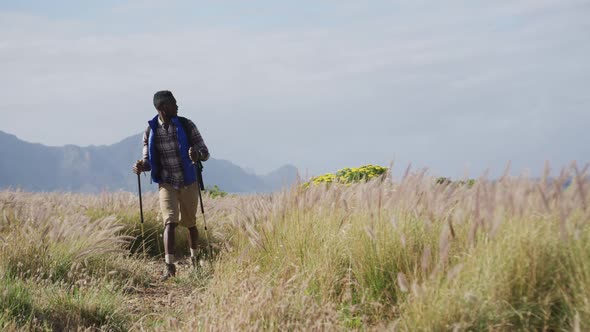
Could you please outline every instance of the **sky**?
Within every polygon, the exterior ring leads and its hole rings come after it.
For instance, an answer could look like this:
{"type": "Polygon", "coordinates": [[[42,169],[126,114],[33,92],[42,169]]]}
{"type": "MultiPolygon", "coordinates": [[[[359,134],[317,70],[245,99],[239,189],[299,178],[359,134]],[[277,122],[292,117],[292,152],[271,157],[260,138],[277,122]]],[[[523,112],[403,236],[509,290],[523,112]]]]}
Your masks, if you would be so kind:
{"type": "MultiPolygon", "coordinates": [[[[81,1],[1,0],[0,9],[0,129],[27,141],[51,145],[110,145],[145,130],[146,122],[156,114],[151,98],[157,90],[171,90],[178,100],[179,114],[194,120],[215,159],[226,159],[262,175],[287,163],[297,166],[304,177],[367,164],[392,165],[400,175],[410,163],[415,171],[426,167],[433,176],[476,177],[488,170],[492,176],[501,174],[510,161],[512,174],[540,174],[547,159],[555,170],[575,160],[580,166],[590,161],[590,0],[402,1],[303,0],[297,1],[191,1],[175,0],[81,1]]],[[[138,141],[138,159],[142,149],[138,141]]]]}

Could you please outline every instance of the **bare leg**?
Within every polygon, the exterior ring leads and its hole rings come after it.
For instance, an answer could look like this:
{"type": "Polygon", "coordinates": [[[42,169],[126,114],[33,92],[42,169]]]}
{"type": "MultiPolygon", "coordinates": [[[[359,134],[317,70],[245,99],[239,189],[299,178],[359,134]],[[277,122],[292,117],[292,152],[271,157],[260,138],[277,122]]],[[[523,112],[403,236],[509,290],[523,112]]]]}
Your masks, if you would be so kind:
{"type": "Polygon", "coordinates": [[[198,231],[196,226],[194,226],[188,228],[189,234],[189,245],[191,249],[196,250],[197,248],[198,231]]]}
{"type": "Polygon", "coordinates": [[[175,229],[178,223],[179,211],[178,190],[174,188],[170,185],[165,183],[159,184],[159,196],[160,206],[165,227],[163,236],[164,244],[166,268],[167,271],[161,280],[165,280],[175,276],[176,270],[174,263],[175,245],[175,229]]]}
{"type": "Polygon", "coordinates": [[[163,237],[164,237],[164,246],[165,254],[168,255],[174,255],[175,253],[175,230],[176,224],[172,223],[170,223],[165,226],[163,237]]]}
{"type": "Polygon", "coordinates": [[[191,254],[191,261],[193,266],[197,267],[200,256],[198,246],[198,231],[196,225],[196,216],[198,201],[198,187],[196,183],[194,183],[189,186],[180,190],[180,195],[178,196],[180,208],[180,219],[181,224],[187,226],[188,230],[188,238],[191,254]]]}
{"type": "Polygon", "coordinates": [[[199,267],[200,253],[198,248],[197,250],[198,231],[196,226],[193,226],[188,228],[189,232],[189,242],[191,254],[191,260],[193,267],[197,268],[199,267]]]}

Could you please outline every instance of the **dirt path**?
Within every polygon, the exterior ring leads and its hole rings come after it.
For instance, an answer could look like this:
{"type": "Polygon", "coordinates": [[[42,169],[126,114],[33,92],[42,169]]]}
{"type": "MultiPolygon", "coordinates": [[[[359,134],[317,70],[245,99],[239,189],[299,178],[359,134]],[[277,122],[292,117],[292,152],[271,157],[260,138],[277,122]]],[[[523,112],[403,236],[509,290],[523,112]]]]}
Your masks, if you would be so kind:
{"type": "Polygon", "coordinates": [[[149,269],[152,273],[152,278],[153,282],[146,287],[134,289],[128,296],[127,304],[131,314],[141,317],[137,323],[141,324],[146,321],[174,317],[178,318],[181,317],[181,309],[191,308],[190,303],[194,303],[195,298],[203,293],[209,277],[204,269],[196,270],[190,265],[188,259],[177,261],[177,276],[166,281],[160,281],[164,270],[164,265],[162,261],[148,261],[149,269]]]}

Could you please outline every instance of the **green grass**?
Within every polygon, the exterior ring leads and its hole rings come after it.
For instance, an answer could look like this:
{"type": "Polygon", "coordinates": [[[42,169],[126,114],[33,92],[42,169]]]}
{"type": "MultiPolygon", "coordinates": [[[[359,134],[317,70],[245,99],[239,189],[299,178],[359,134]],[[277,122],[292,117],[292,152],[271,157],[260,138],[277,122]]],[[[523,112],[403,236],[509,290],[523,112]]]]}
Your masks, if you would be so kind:
{"type": "Polygon", "coordinates": [[[28,287],[21,282],[10,280],[6,278],[2,278],[0,281],[2,292],[0,295],[0,328],[4,328],[11,323],[17,323],[22,324],[30,320],[34,312],[34,304],[28,287]]]}
{"type": "Polygon", "coordinates": [[[114,292],[105,289],[72,287],[64,284],[44,283],[38,284],[29,280],[12,279],[4,277],[0,281],[3,291],[0,297],[0,329],[16,327],[39,330],[67,330],[90,327],[99,329],[115,331],[126,331],[131,325],[131,320],[122,308],[122,296],[114,292]]]}

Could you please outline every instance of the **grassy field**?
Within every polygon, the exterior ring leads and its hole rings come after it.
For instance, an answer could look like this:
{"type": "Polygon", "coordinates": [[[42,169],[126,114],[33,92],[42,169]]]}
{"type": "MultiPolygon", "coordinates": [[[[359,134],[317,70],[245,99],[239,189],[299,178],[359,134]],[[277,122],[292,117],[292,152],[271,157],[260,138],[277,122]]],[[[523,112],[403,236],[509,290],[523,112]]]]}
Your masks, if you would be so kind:
{"type": "MultiPolygon", "coordinates": [[[[441,183],[423,173],[406,174],[403,179],[377,179],[363,184],[295,186],[277,194],[204,198],[208,227],[216,259],[195,272],[180,257],[179,276],[163,284],[157,279],[163,267],[157,195],[144,195],[146,249],[143,253],[138,202],[135,193],[105,193],[97,195],[0,191],[0,328],[4,330],[201,330],[205,331],[250,330],[310,330],[511,331],[515,330],[590,331],[590,182],[584,172],[572,166],[551,181],[509,177],[494,181],[479,178],[474,185],[441,183]]],[[[188,255],[186,231],[178,236],[178,255],[188,255]]]]}

